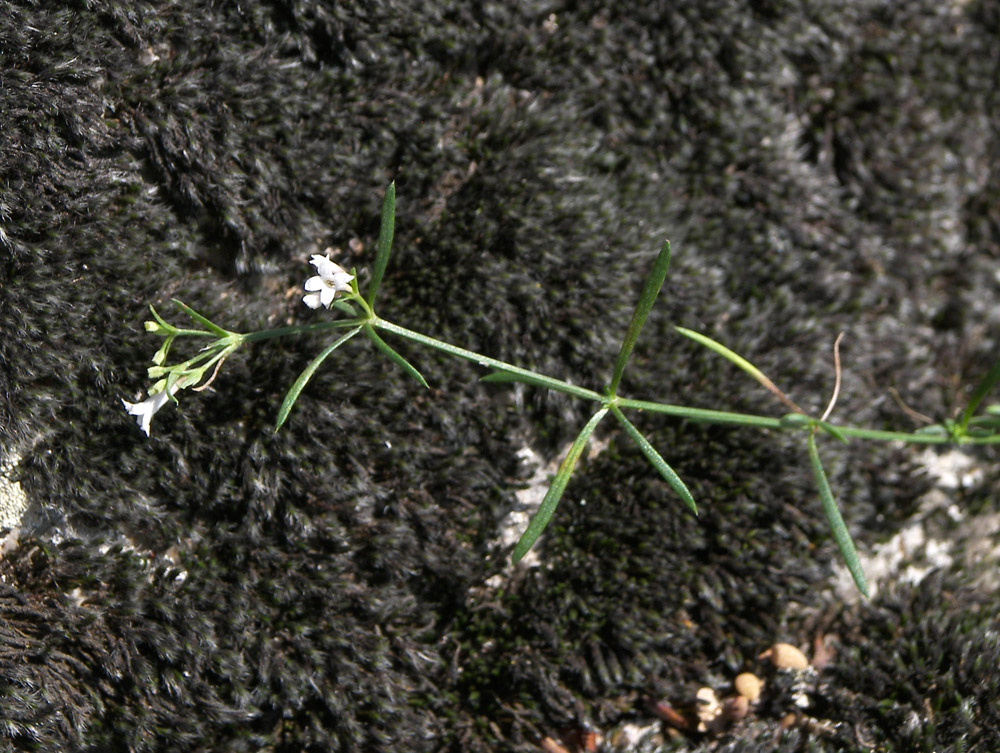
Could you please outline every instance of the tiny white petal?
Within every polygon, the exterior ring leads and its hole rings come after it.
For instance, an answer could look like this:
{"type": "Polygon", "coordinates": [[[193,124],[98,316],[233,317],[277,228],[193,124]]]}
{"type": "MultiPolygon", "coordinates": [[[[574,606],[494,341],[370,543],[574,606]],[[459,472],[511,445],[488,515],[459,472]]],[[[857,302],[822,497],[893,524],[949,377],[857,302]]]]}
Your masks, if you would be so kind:
{"type": "Polygon", "coordinates": [[[159,392],[138,403],[130,403],[122,399],[121,401],[129,414],[135,416],[138,424],[147,437],[150,436],[152,418],[170,399],[170,395],[175,394],[180,388],[176,382],[171,386],[169,394],[165,391],[159,392]]]}
{"type": "Polygon", "coordinates": [[[354,279],[354,276],[342,270],[333,275],[330,282],[337,291],[351,291],[350,281],[354,279]]]}
{"type": "Polygon", "coordinates": [[[309,294],[303,297],[303,302],[311,308],[315,309],[321,306],[329,307],[339,291],[350,292],[351,288],[350,283],[355,277],[326,256],[316,254],[311,256],[310,263],[316,268],[318,275],[308,278],[304,287],[309,294]]]}
{"type": "Polygon", "coordinates": [[[316,268],[318,273],[322,274],[326,265],[332,263],[328,255],[326,256],[316,254],[311,256],[310,263],[316,268]]]}
{"type": "Polygon", "coordinates": [[[344,276],[353,279],[353,276],[348,273],[345,269],[325,256],[313,255],[311,262],[316,268],[319,275],[326,280],[330,281],[344,276]]]}
{"type": "Polygon", "coordinates": [[[310,262],[316,267],[318,273],[321,277],[328,278],[340,267],[327,256],[313,255],[310,262]]]}

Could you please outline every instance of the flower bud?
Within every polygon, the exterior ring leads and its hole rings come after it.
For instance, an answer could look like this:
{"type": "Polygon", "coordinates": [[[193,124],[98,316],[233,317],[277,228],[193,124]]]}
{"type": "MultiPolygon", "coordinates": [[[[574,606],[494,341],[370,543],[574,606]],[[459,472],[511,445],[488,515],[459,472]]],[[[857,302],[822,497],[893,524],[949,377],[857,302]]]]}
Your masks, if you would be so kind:
{"type": "Polygon", "coordinates": [[[812,422],[812,419],[807,415],[800,413],[790,413],[781,417],[780,422],[782,428],[789,429],[795,429],[807,426],[812,422]]]}

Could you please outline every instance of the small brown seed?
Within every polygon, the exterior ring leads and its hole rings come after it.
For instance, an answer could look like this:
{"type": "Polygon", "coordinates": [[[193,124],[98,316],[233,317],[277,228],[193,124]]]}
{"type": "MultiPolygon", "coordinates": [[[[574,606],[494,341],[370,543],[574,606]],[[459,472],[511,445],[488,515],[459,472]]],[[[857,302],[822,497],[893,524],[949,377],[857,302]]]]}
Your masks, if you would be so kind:
{"type": "Polygon", "coordinates": [[[725,711],[725,715],[728,721],[735,722],[739,721],[745,718],[749,712],[750,701],[745,695],[736,695],[726,701],[725,711]]]}
{"type": "Polygon", "coordinates": [[[550,737],[545,737],[540,743],[541,748],[547,753],[569,753],[568,750],[559,743],[550,737]]]}
{"type": "Polygon", "coordinates": [[[785,669],[804,670],[809,666],[809,662],[803,653],[796,647],[786,643],[777,643],[759,656],[759,658],[768,658],[777,669],[785,669]]]}
{"type": "Polygon", "coordinates": [[[734,687],[737,693],[749,701],[757,701],[760,697],[763,685],[763,681],[752,673],[746,672],[738,675],[734,681],[734,687]]]}
{"type": "Polygon", "coordinates": [[[684,715],[672,707],[665,701],[656,701],[649,704],[650,711],[673,727],[680,730],[689,730],[692,725],[684,715]]]}

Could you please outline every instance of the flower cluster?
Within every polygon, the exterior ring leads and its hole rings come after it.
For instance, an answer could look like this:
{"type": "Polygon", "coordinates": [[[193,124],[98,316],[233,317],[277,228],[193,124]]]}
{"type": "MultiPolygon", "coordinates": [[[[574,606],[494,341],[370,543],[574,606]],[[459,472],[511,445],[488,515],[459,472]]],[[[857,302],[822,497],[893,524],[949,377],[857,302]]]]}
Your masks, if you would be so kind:
{"type": "MultiPolygon", "coordinates": [[[[198,391],[209,386],[225,358],[245,341],[244,336],[222,329],[198,313],[178,301],[178,305],[196,322],[206,328],[195,330],[177,328],[167,322],[151,307],[154,320],[145,322],[145,329],[164,338],[164,342],[151,359],[154,365],[148,369],[148,377],[159,380],[149,389],[147,399],[134,403],[121,399],[128,414],[134,416],[141,430],[150,437],[152,417],[169,402],[176,402],[176,393],[190,387],[198,391]],[[164,366],[171,347],[178,336],[198,336],[215,338],[198,355],[184,362],[170,366],[164,366]],[[214,365],[215,369],[209,379],[199,387],[193,387],[201,382],[209,368],[214,365]]],[[[314,254],[309,261],[316,268],[317,274],[305,281],[303,302],[312,309],[329,308],[340,292],[354,293],[351,283],[356,277],[330,259],[331,249],[326,249],[325,255],[314,254]]]]}
{"type": "Polygon", "coordinates": [[[332,249],[326,249],[326,255],[313,255],[309,261],[316,269],[318,274],[308,279],[304,286],[307,293],[303,298],[303,302],[312,309],[317,309],[321,306],[328,308],[334,301],[338,292],[352,292],[350,283],[355,277],[329,258],[332,249]]]}
{"type": "Polygon", "coordinates": [[[165,338],[164,342],[151,359],[154,365],[146,370],[149,378],[157,380],[148,391],[146,400],[135,403],[121,400],[128,414],[134,416],[140,428],[146,435],[150,437],[152,417],[170,401],[177,402],[175,395],[181,390],[191,387],[196,390],[205,389],[211,384],[223,362],[243,341],[243,335],[222,329],[178,300],[174,302],[195,321],[207,329],[180,329],[167,322],[150,306],[154,320],[145,322],[145,330],[165,338]],[[183,362],[168,366],[164,365],[174,342],[178,336],[193,336],[214,338],[212,342],[193,357],[183,362]],[[204,378],[209,368],[214,366],[214,370],[207,381],[195,388],[204,378]]]}

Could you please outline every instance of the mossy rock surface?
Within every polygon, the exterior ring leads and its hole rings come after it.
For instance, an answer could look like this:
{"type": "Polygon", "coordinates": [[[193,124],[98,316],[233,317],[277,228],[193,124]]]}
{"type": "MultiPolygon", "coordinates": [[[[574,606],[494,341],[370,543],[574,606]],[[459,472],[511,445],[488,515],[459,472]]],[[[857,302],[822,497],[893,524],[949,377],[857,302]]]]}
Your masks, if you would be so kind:
{"type": "Polygon", "coordinates": [[[238,332],[322,320],[300,303],[309,255],[331,246],[368,281],[384,188],[397,181],[396,249],[380,294],[383,316],[404,325],[599,391],[607,379],[644,277],[665,238],[673,242],[673,266],[621,387],[628,396],[779,416],[785,410],[732,366],[674,333],[674,324],[702,331],[744,354],[809,410],[821,411],[832,388],[831,342],[843,330],[844,383],[835,418],[851,424],[912,430],[915,410],[937,419],[953,415],[1000,349],[1000,135],[998,2],[688,2],[684,3],[324,3],[8,3],[0,13],[0,484],[4,505],[30,504],[0,563],[0,749],[136,751],[536,751],[547,737],[572,750],[586,730],[602,732],[606,750],[766,751],[992,751],[999,748],[996,564],[983,538],[997,519],[996,451],[967,452],[977,470],[958,489],[936,480],[919,450],[856,443],[820,447],[845,517],[866,557],[918,525],[934,572],[917,577],[897,563],[867,604],[836,588],[838,563],[799,439],[636,414],[635,421],[690,486],[702,512],[695,520],[612,421],[601,427],[530,567],[512,567],[500,536],[535,470],[521,461],[526,449],[555,462],[587,418],[587,405],[534,389],[477,383],[477,368],[394,340],[432,384],[426,391],[359,342],[337,352],[305,389],[286,427],[272,431],[283,393],[324,342],[309,336],[256,345],[229,359],[211,388],[157,414],[148,441],[120,406],[140,394],[156,339],[142,331],[149,303],[178,323],[175,297],[238,332]],[[657,703],[689,713],[699,687],[725,693],[744,669],[766,677],[763,698],[745,719],[714,732],[678,731],[657,715],[657,703]],[[779,640],[825,655],[808,678],[769,672],[758,655],[779,640]],[[628,726],[653,733],[626,743],[628,726]]]}

